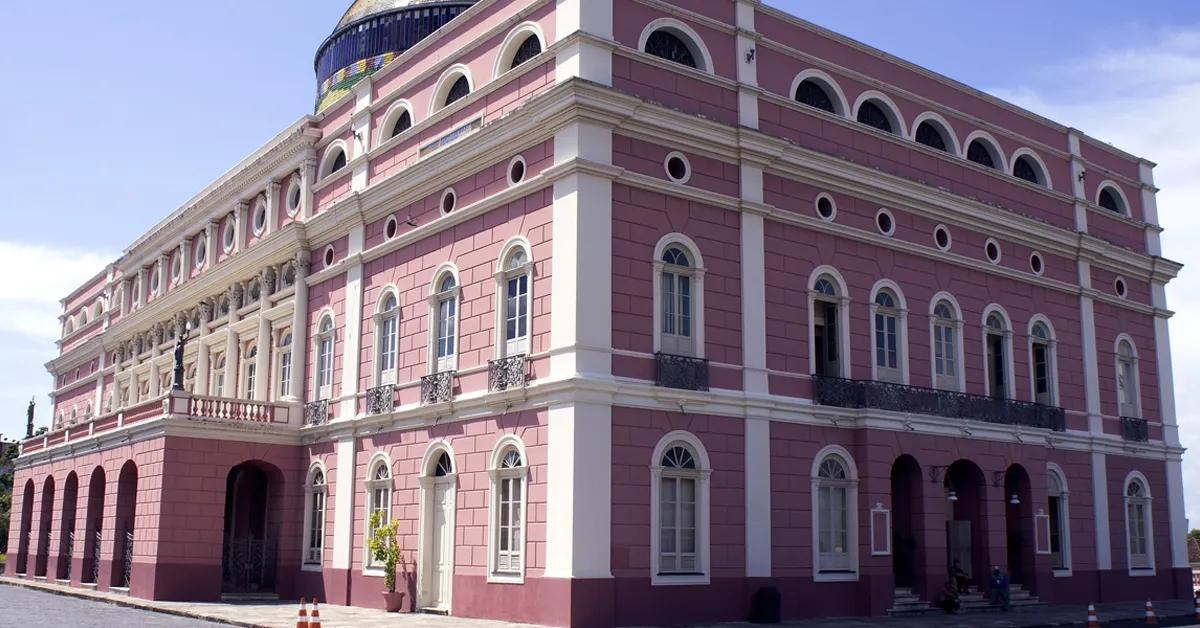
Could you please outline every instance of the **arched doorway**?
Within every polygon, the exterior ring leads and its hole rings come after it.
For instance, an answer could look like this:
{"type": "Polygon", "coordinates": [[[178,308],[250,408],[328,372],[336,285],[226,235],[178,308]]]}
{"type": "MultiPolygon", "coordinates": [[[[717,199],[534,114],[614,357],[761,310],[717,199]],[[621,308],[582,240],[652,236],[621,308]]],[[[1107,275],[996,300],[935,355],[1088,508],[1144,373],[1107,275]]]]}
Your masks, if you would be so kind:
{"type": "Polygon", "coordinates": [[[118,588],[130,588],[132,582],[135,530],[134,526],[136,511],[138,472],[136,464],[131,459],[123,465],[119,473],[116,506],[116,517],[114,533],[114,550],[110,580],[110,586],[118,588]]]}
{"type": "Polygon", "coordinates": [[[456,472],[452,453],[446,448],[439,446],[430,450],[425,459],[420,480],[422,491],[422,504],[419,558],[419,606],[425,609],[444,612],[450,612],[454,564],[453,558],[455,545],[454,534],[455,526],[456,472]]]}
{"type": "Polygon", "coordinates": [[[1017,584],[1027,584],[1034,568],[1035,547],[1030,534],[1033,520],[1031,485],[1028,473],[1021,464],[1013,464],[1006,470],[1004,484],[1007,560],[1010,582],[1017,584]]]}
{"type": "Polygon", "coordinates": [[[946,498],[947,567],[952,571],[956,564],[966,573],[969,580],[977,585],[987,577],[986,482],[983,472],[975,463],[961,458],[949,466],[943,481],[946,498]]]}
{"type": "Polygon", "coordinates": [[[75,520],[77,507],[78,489],[78,475],[72,471],[68,476],[64,485],[62,511],[62,517],[60,528],[58,558],[55,570],[55,579],[70,581],[72,574],[72,564],[75,535],[75,520]]]}
{"type": "Polygon", "coordinates": [[[39,525],[39,539],[35,569],[35,577],[46,577],[47,572],[52,524],[55,485],[53,476],[48,476],[43,484],[39,525]]]}
{"type": "Polygon", "coordinates": [[[29,553],[31,540],[35,485],[33,479],[28,479],[22,492],[22,509],[21,514],[19,543],[16,568],[18,574],[27,574],[29,553]]]}
{"type": "Polygon", "coordinates": [[[224,517],[222,567],[222,594],[262,594],[275,592],[278,557],[279,502],[282,494],[282,475],[275,467],[259,462],[247,462],[234,467],[227,476],[224,517]]]}
{"type": "Polygon", "coordinates": [[[891,471],[891,497],[893,524],[893,571],[896,587],[913,588],[917,583],[917,574],[926,571],[918,544],[918,523],[923,513],[923,488],[920,465],[913,456],[906,454],[894,460],[891,471]]]}
{"type": "Polygon", "coordinates": [[[82,563],[81,582],[94,584],[99,582],[102,533],[103,510],[106,486],[106,476],[103,468],[98,466],[93,470],[89,484],[85,530],[84,559],[82,563]]]}

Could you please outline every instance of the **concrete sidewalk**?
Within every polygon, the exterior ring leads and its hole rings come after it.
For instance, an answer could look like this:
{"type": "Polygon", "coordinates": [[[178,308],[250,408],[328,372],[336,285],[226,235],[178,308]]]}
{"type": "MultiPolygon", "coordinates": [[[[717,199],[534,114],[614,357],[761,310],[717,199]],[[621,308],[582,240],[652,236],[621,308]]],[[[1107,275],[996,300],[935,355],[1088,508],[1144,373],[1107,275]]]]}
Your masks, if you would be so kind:
{"type": "MultiPolygon", "coordinates": [[[[298,602],[254,603],[200,603],[148,601],[112,593],[102,593],[71,587],[6,577],[0,577],[0,584],[25,587],[51,593],[249,628],[295,628],[298,602]]],[[[904,617],[818,619],[783,623],[794,628],[1025,628],[1080,625],[1087,621],[1086,606],[1043,606],[1009,613],[995,612],[958,615],[938,614],[904,617]]],[[[530,628],[526,624],[415,613],[388,614],[378,610],[332,605],[321,605],[322,628],[530,628]]],[[[1120,621],[1143,621],[1144,603],[1097,604],[1097,614],[1101,624],[1120,621]]],[[[1161,618],[1192,618],[1194,609],[1192,600],[1155,601],[1156,614],[1161,618]]],[[[762,628],[748,623],[713,624],[708,628],[762,628]]]]}

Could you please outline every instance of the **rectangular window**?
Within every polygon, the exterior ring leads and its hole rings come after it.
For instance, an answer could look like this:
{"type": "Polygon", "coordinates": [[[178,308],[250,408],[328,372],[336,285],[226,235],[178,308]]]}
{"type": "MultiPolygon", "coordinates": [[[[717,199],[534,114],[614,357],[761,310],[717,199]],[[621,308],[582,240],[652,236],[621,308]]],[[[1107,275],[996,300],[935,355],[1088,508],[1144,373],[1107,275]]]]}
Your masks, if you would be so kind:
{"type": "Polygon", "coordinates": [[[1053,569],[1066,569],[1065,553],[1063,549],[1063,522],[1061,516],[1062,511],[1061,504],[1062,498],[1056,495],[1048,497],[1048,512],[1050,527],[1050,545],[1053,569]]]}
{"type": "Polygon", "coordinates": [[[528,275],[522,275],[508,280],[507,285],[506,314],[506,324],[505,337],[508,353],[513,354],[518,353],[523,348],[518,345],[528,336],[528,275]]]}
{"type": "Polygon", "coordinates": [[[287,351],[280,355],[280,370],[279,393],[280,397],[288,396],[290,392],[291,366],[291,352],[287,351]]]}
{"type": "Polygon", "coordinates": [[[847,571],[850,566],[848,542],[847,488],[823,486],[818,489],[818,544],[820,571],[847,571]]]}
{"type": "Polygon", "coordinates": [[[453,298],[442,300],[439,304],[438,343],[438,359],[452,357],[455,353],[456,300],[453,298]]]}
{"type": "Polygon", "coordinates": [[[1033,348],[1034,368],[1035,400],[1039,403],[1049,405],[1053,401],[1050,393],[1049,370],[1049,356],[1048,347],[1043,344],[1034,344],[1033,348]]]}
{"type": "Polygon", "coordinates": [[[668,273],[663,273],[662,278],[662,302],[663,306],[662,321],[662,333],[674,335],[677,333],[676,329],[676,302],[675,275],[668,273]]]}
{"type": "Polygon", "coordinates": [[[326,337],[321,339],[319,343],[318,360],[318,382],[319,394],[323,397],[327,397],[330,393],[329,388],[332,382],[332,370],[333,362],[332,349],[333,341],[331,337],[326,337]]]}
{"type": "Polygon", "coordinates": [[[696,484],[695,479],[663,477],[660,486],[660,557],[659,570],[661,574],[697,574],[697,558],[696,554],[697,534],[696,507],[696,484]]]}
{"type": "Polygon", "coordinates": [[[223,371],[216,373],[215,396],[220,397],[224,396],[224,381],[225,379],[223,371]]]}
{"type": "Polygon", "coordinates": [[[1120,370],[1118,383],[1120,403],[1120,416],[1139,418],[1136,389],[1136,374],[1133,361],[1123,361],[1119,363],[1120,370]]]}
{"type": "Polygon", "coordinates": [[[1003,336],[992,334],[987,335],[989,379],[991,396],[998,398],[1007,398],[1007,389],[1005,379],[1005,361],[1004,340],[1003,336]]]}
{"type": "Polygon", "coordinates": [[[521,518],[522,478],[502,478],[499,483],[500,490],[498,507],[499,521],[497,527],[497,551],[496,572],[519,573],[522,567],[522,551],[523,545],[521,525],[521,518]]]}
{"type": "Polygon", "coordinates": [[[1129,532],[1128,537],[1131,567],[1135,569],[1147,569],[1151,566],[1147,549],[1145,504],[1140,502],[1131,502],[1128,506],[1129,532]]]}
{"type": "Polygon", "coordinates": [[[255,383],[256,377],[256,365],[252,362],[245,365],[246,377],[245,376],[246,382],[244,394],[247,400],[253,400],[254,398],[255,383]]]}
{"type": "Polygon", "coordinates": [[[309,564],[321,564],[324,536],[325,514],[325,491],[315,491],[311,494],[310,515],[310,524],[308,550],[305,562],[309,564]]]}
{"type": "Polygon", "coordinates": [[[393,316],[384,319],[381,326],[379,355],[380,365],[381,383],[395,383],[395,378],[397,338],[397,319],[393,316]]]}

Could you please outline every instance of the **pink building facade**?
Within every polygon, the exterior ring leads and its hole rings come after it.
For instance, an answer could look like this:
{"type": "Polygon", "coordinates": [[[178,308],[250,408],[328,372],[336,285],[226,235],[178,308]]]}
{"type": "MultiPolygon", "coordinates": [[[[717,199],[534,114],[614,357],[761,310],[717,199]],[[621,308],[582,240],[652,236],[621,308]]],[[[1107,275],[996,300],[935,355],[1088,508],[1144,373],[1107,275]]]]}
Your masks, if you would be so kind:
{"type": "Polygon", "coordinates": [[[746,619],[761,588],[779,590],[782,618],[886,614],[903,600],[933,602],[955,562],[982,586],[992,565],[1047,604],[1191,597],[1165,286],[1181,269],[1161,253],[1151,162],[752,0],[488,0],[404,5],[358,1],[319,52],[317,113],[300,119],[129,246],[120,259],[64,300],[49,433],[25,440],[16,475],[8,558],[17,575],[163,600],[215,600],[263,596],[382,608],[383,571],[365,549],[371,512],[399,520],[405,609],[565,626],[671,625],[746,619]],[[341,46],[355,29],[408,27],[411,11],[432,11],[439,26],[398,51],[346,61],[341,46]]]}

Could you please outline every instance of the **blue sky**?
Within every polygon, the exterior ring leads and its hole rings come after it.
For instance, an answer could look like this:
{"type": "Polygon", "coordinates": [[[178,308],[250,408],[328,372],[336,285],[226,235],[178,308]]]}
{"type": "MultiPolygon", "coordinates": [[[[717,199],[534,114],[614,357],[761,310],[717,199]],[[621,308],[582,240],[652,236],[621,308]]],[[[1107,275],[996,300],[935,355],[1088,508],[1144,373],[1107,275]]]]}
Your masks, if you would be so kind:
{"type": "MultiPolygon", "coordinates": [[[[96,273],[140,234],[300,116],[311,112],[314,92],[313,54],[350,1],[216,0],[182,3],[142,0],[115,2],[6,0],[0,3],[0,76],[4,76],[0,120],[0,261],[19,270],[0,279],[0,434],[10,437],[23,430],[24,408],[31,394],[40,394],[39,425],[49,420],[45,393],[52,383],[42,365],[53,355],[59,299],[80,282],[96,273]]],[[[1189,374],[1200,371],[1200,328],[1200,252],[1188,245],[1200,227],[1190,207],[1200,195],[1200,159],[1193,150],[1200,140],[1189,113],[1200,99],[1200,3],[1175,0],[1060,0],[1032,3],[948,0],[824,2],[776,0],[770,4],[968,84],[996,94],[1156,162],[1166,256],[1191,265],[1170,288],[1176,381],[1181,424],[1200,426],[1200,387],[1189,374]]],[[[1189,463],[1190,515],[1200,524],[1200,464],[1189,463]]],[[[1187,430],[1184,445],[1200,446],[1187,430]]]]}

